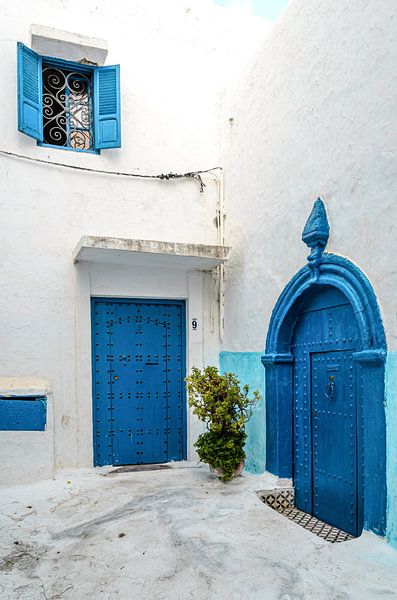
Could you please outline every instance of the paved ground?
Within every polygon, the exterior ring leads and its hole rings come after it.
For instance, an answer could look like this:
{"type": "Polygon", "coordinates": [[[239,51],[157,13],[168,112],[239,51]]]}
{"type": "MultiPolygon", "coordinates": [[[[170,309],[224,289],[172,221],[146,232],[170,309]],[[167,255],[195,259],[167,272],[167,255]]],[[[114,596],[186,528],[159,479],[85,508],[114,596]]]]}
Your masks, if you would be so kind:
{"type": "Polygon", "coordinates": [[[0,599],[78,599],[117,598],[132,600],[275,600],[322,599],[327,600],[397,598],[397,553],[374,535],[365,534],[356,540],[337,544],[330,544],[311,534],[264,505],[257,497],[255,490],[272,487],[271,477],[244,476],[227,484],[209,478],[207,467],[185,464],[176,469],[138,473],[107,475],[107,470],[72,472],[55,480],[0,490],[0,599]]]}

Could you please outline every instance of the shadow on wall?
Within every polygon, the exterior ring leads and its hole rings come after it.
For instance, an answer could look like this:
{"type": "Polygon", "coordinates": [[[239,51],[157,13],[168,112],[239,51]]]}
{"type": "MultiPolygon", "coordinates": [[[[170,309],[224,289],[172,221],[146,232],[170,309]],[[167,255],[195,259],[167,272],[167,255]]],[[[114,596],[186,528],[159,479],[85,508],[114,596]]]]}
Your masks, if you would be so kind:
{"type": "Polygon", "coordinates": [[[246,428],[247,434],[247,441],[245,446],[246,458],[245,470],[251,473],[258,474],[265,472],[266,468],[266,435],[264,385],[264,370],[261,361],[261,352],[229,352],[225,351],[220,353],[220,369],[221,373],[232,372],[236,374],[242,385],[249,384],[251,392],[256,389],[261,394],[261,399],[254,409],[253,415],[248,423],[246,428]]]}

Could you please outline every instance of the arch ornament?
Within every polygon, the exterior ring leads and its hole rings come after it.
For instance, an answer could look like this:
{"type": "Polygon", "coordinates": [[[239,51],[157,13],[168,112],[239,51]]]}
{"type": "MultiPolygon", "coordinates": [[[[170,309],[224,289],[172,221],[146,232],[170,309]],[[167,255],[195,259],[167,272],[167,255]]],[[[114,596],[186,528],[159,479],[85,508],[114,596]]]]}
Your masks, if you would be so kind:
{"type": "Polygon", "coordinates": [[[364,472],[363,477],[364,498],[363,515],[364,527],[382,535],[385,530],[386,490],[386,449],[384,395],[384,365],[387,351],[385,334],[375,293],[368,279],[358,267],[344,257],[324,252],[329,237],[329,226],[323,201],[319,199],[315,202],[301,238],[311,249],[307,264],[295,274],[283,290],[272,312],[266,342],[266,349],[262,361],[266,371],[266,454],[267,470],[280,477],[289,478],[293,476],[293,357],[291,347],[295,325],[306,303],[325,286],[333,286],[342,292],[351,304],[358,324],[360,344],[353,356],[357,366],[358,402],[362,411],[360,434],[362,438],[364,472]]]}

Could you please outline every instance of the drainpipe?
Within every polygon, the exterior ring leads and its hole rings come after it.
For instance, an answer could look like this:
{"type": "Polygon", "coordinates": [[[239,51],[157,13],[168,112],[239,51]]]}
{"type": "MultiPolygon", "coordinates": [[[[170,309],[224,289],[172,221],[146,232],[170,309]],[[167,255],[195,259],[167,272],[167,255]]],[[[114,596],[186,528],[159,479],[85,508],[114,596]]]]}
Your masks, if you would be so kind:
{"type": "MultiPolygon", "coordinates": [[[[224,208],[224,175],[223,171],[213,174],[217,183],[218,190],[216,208],[217,244],[223,246],[225,243],[224,226],[226,216],[224,208]]],[[[224,338],[224,266],[222,263],[217,269],[216,278],[218,282],[219,302],[219,336],[221,343],[224,338]]]]}

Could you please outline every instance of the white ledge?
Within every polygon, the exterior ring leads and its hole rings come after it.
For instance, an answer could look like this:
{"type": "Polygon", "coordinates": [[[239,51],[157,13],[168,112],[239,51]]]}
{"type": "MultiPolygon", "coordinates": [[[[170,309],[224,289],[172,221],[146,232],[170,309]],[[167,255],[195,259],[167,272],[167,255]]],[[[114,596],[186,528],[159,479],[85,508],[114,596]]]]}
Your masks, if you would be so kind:
{"type": "Polygon", "coordinates": [[[43,378],[33,377],[0,377],[0,396],[12,398],[14,397],[33,396],[46,396],[53,392],[49,381],[43,378]]]}
{"type": "Polygon", "coordinates": [[[115,265],[158,267],[188,270],[199,270],[208,271],[227,261],[231,249],[225,246],[194,244],[149,240],[90,236],[83,236],[75,248],[73,255],[74,263],[83,262],[117,264],[115,265]]]}
{"type": "Polygon", "coordinates": [[[104,65],[108,51],[108,45],[106,40],[86,36],[79,34],[56,29],[46,26],[36,24],[32,24],[30,29],[32,49],[40,54],[56,58],[77,62],[86,62],[98,65],[104,65]]]}

